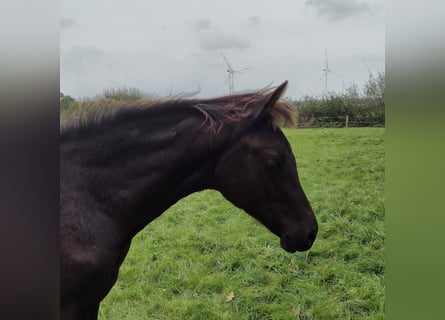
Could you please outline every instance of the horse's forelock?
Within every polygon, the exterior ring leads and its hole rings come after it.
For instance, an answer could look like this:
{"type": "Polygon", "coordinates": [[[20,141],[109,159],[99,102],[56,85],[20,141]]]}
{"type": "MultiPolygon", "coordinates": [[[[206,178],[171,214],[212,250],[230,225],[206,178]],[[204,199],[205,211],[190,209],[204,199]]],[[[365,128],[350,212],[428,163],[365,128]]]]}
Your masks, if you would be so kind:
{"type": "Polygon", "coordinates": [[[282,127],[286,125],[294,128],[297,124],[297,112],[295,106],[289,102],[281,100],[274,104],[274,106],[267,111],[269,116],[269,124],[275,129],[282,127]]]}

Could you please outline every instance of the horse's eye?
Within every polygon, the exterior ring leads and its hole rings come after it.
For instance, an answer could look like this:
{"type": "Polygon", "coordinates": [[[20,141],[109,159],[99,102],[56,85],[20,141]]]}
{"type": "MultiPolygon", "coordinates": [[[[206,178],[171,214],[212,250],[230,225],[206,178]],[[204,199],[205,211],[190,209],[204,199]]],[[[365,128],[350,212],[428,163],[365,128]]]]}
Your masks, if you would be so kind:
{"type": "Polygon", "coordinates": [[[280,164],[279,160],[275,159],[268,159],[264,160],[264,165],[266,169],[271,170],[278,170],[280,168],[280,164]]]}

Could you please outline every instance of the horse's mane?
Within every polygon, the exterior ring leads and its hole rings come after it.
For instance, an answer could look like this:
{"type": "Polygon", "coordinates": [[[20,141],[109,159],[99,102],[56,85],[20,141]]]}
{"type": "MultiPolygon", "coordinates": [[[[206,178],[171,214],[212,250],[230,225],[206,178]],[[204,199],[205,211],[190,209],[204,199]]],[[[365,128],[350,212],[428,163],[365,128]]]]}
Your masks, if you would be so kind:
{"type": "MultiPolygon", "coordinates": [[[[219,131],[225,124],[235,124],[239,122],[243,119],[250,116],[254,110],[253,106],[259,104],[267,102],[273,92],[273,89],[263,89],[255,92],[241,93],[208,100],[203,100],[192,106],[200,111],[205,117],[211,131],[215,133],[219,131]]],[[[291,103],[281,100],[265,110],[265,115],[270,125],[274,130],[285,125],[296,127],[296,109],[291,103]]]]}
{"type": "MultiPolygon", "coordinates": [[[[268,88],[255,91],[235,94],[216,98],[206,99],[184,99],[180,98],[158,99],[142,99],[131,102],[108,99],[103,99],[93,102],[89,102],[80,103],[78,110],[61,122],[60,130],[62,135],[72,132],[93,127],[97,128],[101,126],[116,123],[125,119],[140,119],[145,116],[149,116],[154,109],[166,111],[170,108],[182,109],[183,108],[190,108],[198,111],[204,115],[204,120],[203,125],[207,124],[210,132],[214,134],[218,133],[224,125],[233,125],[250,116],[254,111],[254,105],[265,103],[269,100],[274,91],[274,88],[268,88]]],[[[296,108],[290,103],[279,99],[273,106],[266,108],[264,116],[266,117],[270,126],[275,130],[280,127],[287,125],[292,127],[296,127],[296,108]]]]}

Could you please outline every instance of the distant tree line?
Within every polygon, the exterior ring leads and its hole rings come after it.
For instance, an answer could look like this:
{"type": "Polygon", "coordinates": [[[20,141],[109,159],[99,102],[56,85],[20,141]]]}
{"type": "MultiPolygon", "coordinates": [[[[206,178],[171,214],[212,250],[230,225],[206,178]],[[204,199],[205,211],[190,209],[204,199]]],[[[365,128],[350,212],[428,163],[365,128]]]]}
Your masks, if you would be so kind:
{"type": "Polygon", "coordinates": [[[70,96],[68,95],[63,94],[65,93],[60,92],[60,109],[61,113],[65,112],[69,109],[71,108],[75,108],[77,104],[76,100],[70,96]]]}
{"type": "Polygon", "coordinates": [[[354,127],[385,126],[385,99],[384,95],[385,89],[385,76],[384,72],[380,72],[376,75],[370,74],[368,80],[361,91],[355,83],[350,87],[346,89],[344,93],[338,93],[330,92],[320,97],[316,97],[308,95],[299,100],[293,102],[296,106],[298,113],[298,127],[342,127],[349,126],[354,127]]]}
{"type": "Polygon", "coordinates": [[[92,105],[106,105],[112,100],[123,101],[130,102],[142,99],[157,99],[156,95],[147,95],[142,91],[136,88],[129,88],[123,87],[115,89],[113,88],[104,90],[102,93],[92,98],[82,98],[77,100],[68,95],[60,92],[60,111],[61,119],[74,114],[79,111],[83,108],[85,109],[92,105]]]}
{"type": "Polygon", "coordinates": [[[80,101],[76,100],[70,96],[60,92],[60,106],[61,112],[66,111],[71,108],[76,108],[80,103],[91,102],[96,102],[102,100],[110,99],[129,102],[139,100],[147,97],[141,90],[134,88],[128,88],[124,87],[115,89],[113,88],[104,90],[102,94],[97,95],[93,98],[80,99],[80,101]]]}

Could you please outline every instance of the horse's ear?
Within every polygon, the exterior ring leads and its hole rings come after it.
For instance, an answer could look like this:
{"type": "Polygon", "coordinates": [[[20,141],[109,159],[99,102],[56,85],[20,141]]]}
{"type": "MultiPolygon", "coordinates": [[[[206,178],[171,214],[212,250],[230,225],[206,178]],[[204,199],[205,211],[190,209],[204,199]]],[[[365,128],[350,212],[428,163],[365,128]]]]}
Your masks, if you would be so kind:
{"type": "Polygon", "coordinates": [[[288,81],[286,80],[272,92],[272,93],[267,104],[267,106],[273,106],[279,100],[286,90],[287,89],[288,81]]]}
{"type": "Polygon", "coordinates": [[[255,111],[254,119],[261,120],[259,119],[268,121],[275,129],[277,120],[282,117],[281,112],[281,105],[279,101],[282,96],[287,88],[288,81],[285,81],[273,91],[265,96],[265,97],[257,107],[255,111]]]}
{"type": "MultiPolygon", "coordinates": [[[[246,101],[241,102],[239,112],[244,123],[254,124],[259,122],[266,123],[275,130],[284,124],[288,124],[291,126],[295,126],[295,115],[296,115],[294,106],[289,103],[280,100],[287,87],[288,81],[286,81],[274,89],[269,91],[264,90],[259,92],[259,94],[247,95],[246,101]]],[[[238,126],[238,128],[234,132],[235,135],[242,134],[243,130],[249,127],[249,125],[238,126]]]]}
{"type": "Polygon", "coordinates": [[[270,109],[274,107],[286,90],[288,82],[287,80],[286,80],[272,92],[267,95],[256,111],[255,118],[260,118],[265,116],[270,113],[270,109]]]}

